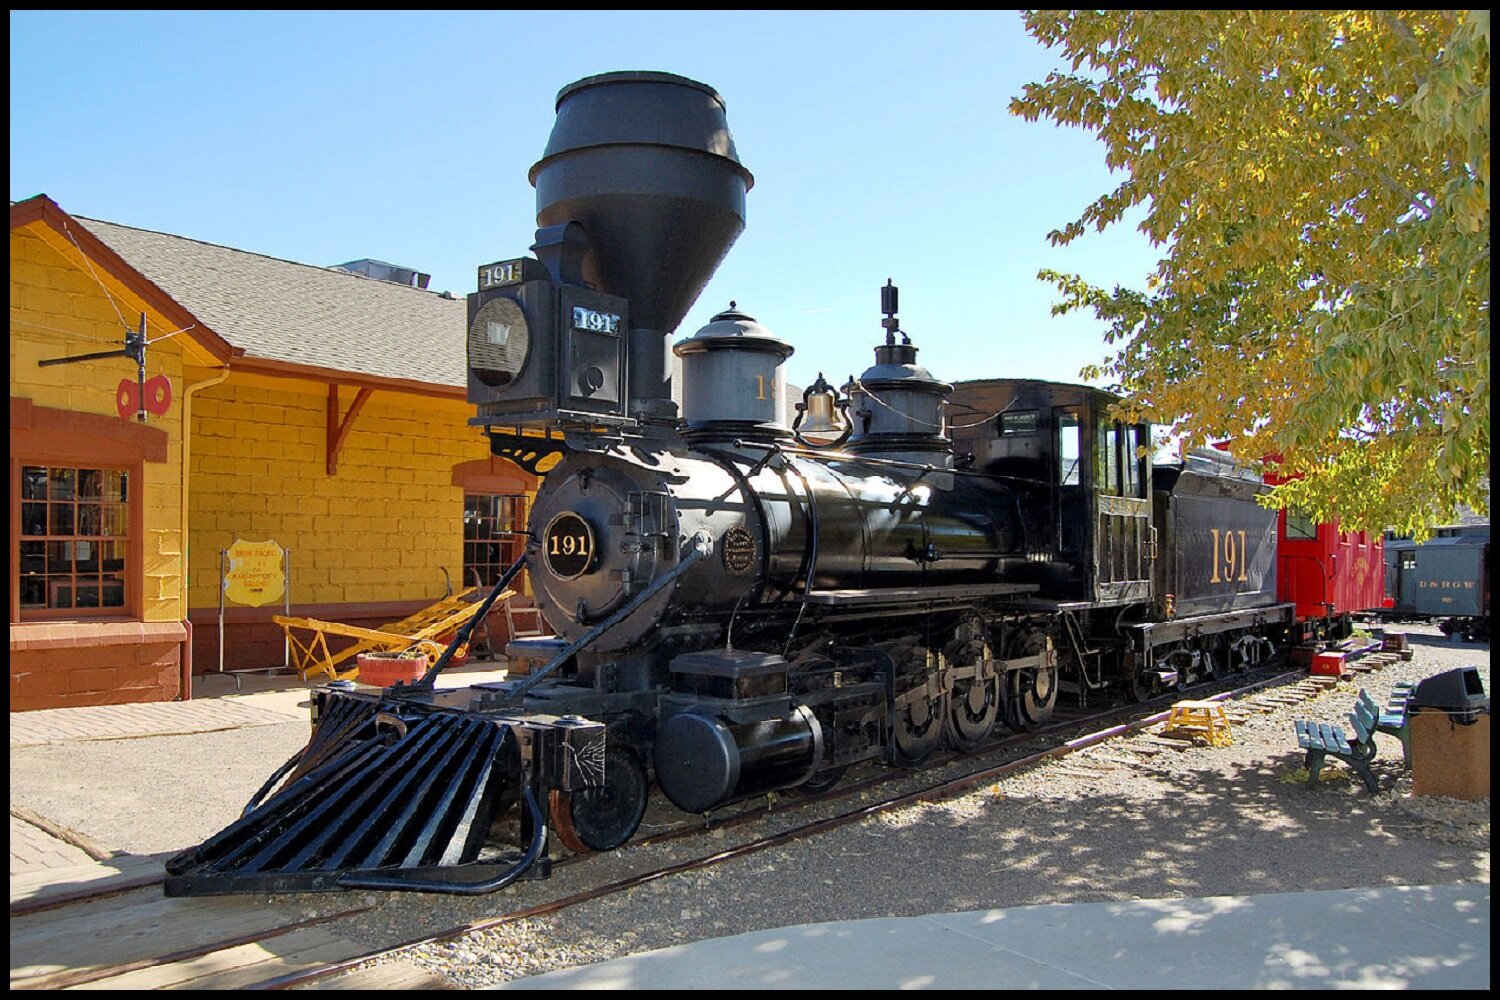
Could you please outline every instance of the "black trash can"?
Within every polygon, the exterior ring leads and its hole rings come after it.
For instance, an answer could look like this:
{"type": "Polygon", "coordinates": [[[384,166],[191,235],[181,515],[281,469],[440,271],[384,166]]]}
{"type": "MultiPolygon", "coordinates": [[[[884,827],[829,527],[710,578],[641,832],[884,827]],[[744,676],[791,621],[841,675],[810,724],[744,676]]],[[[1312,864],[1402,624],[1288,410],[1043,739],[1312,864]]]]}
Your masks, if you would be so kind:
{"type": "Polygon", "coordinates": [[[1408,716],[1411,733],[1411,762],[1414,794],[1451,797],[1473,801],[1489,796],[1490,706],[1477,667],[1466,666],[1429,677],[1418,684],[1408,704],[1408,716]]]}

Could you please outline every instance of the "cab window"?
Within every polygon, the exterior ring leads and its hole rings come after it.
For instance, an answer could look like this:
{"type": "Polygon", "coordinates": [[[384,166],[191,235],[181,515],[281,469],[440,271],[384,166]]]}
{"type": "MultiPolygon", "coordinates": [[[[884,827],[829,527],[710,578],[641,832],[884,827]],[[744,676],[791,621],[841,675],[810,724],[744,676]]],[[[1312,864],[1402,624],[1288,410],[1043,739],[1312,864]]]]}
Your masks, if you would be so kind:
{"type": "Polygon", "coordinates": [[[1060,486],[1075,486],[1080,484],[1081,480],[1080,460],[1081,456],[1080,443],[1081,439],[1078,415],[1075,409],[1059,411],[1057,418],[1057,452],[1058,458],[1057,481],[1060,486]]]}
{"type": "Polygon", "coordinates": [[[1316,526],[1312,519],[1296,511],[1288,510],[1286,520],[1286,536],[1290,539],[1316,539],[1316,526]]]}

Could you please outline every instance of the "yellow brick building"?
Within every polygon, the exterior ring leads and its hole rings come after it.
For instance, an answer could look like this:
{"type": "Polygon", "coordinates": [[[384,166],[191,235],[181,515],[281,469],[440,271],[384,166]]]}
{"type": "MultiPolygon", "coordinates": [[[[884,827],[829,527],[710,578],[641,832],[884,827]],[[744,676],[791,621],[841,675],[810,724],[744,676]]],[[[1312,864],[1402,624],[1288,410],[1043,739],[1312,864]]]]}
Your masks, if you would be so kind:
{"type": "Polygon", "coordinates": [[[291,614],[368,625],[400,618],[448,592],[488,579],[514,553],[518,537],[498,534],[506,517],[521,517],[536,481],[511,464],[493,457],[464,400],[463,301],[446,293],[69,215],[43,195],[12,206],[11,251],[11,708],[184,697],[192,673],[219,669],[221,627],[226,669],[262,668],[282,662],[282,632],[269,621],[283,606],[220,606],[221,552],[237,540],[273,540],[288,551],[291,614]],[[145,316],[148,413],[143,424],[126,405],[137,375],[135,360],[119,357],[45,366],[45,360],[120,349],[145,316]]]}

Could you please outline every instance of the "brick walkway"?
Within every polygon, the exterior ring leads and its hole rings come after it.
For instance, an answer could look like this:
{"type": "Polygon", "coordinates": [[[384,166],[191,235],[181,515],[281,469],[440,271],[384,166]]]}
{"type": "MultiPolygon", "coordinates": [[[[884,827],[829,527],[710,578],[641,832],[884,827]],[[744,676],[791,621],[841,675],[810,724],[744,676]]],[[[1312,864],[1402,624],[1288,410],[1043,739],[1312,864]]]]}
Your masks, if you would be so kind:
{"type": "Polygon", "coordinates": [[[10,820],[10,874],[12,878],[22,873],[43,869],[53,869],[92,864],[95,860],[82,850],[54,837],[30,823],[11,815],[10,820]]]}
{"type": "Polygon", "coordinates": [[[9,746],[15,748],[77,741],[188,734],[285,723],[289,716],[277,712],[227,699],[206,699],[196,701],[67,708],[10,713],[9,746]]]}

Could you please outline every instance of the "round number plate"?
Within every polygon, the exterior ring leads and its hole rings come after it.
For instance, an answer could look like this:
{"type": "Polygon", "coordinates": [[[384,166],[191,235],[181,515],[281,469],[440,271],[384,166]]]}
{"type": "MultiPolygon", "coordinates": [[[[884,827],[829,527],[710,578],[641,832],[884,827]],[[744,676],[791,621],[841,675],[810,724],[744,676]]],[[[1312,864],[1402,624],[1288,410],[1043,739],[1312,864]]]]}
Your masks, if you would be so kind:
{"type": "Polygon", "coordinates": [[[564,580],[574,579],[589,571],[593,564],[595,555],[595,540],[589,524],[580,516],[571,512],[563,512],[554,517],[546,527],[543,537],[543,553],[546,566],[553,575],[564,580]]]}

